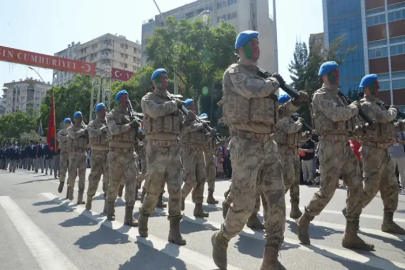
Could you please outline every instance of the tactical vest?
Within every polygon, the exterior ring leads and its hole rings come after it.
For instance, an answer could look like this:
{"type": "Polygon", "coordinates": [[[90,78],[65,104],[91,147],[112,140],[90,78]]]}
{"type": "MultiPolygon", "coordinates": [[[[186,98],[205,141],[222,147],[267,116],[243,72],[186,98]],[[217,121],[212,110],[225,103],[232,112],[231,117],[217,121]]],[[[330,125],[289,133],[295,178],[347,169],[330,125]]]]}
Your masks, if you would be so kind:
{"type": "Polygon", "coordinates": [[[81,149],[86,150],[88,142],[88,138],[86,137],[79,138],[75,139],[73,139],[68,136],[67,140],[67,144],[70,149],[70,147],[79,148],[83,148],[81,149]]]}
{"type": "MultiPolygon", "coordinates": [[[[372,125],[374,130],[370,129],[367,129],[365,133],[361,138],[361,140],[382,143],[391,143],[395,140],[397,133],[396,128],[395,130],[394,122],[382,123],[376,122],[372,125]]],[[[382,107],[380,107],[384,110],[386,110],[386,108],[382,107]]]]}
{"type": "Polygon", "coordinates": [[[301,143],[301,136],[300,132],[291,134],[287,134],[276,129],[274,140],[280,145],[286,145],[290,147],[296,147],[300,145],[301,143]]]}
{"type": "MultiPolygon", "coordinates": [[[[104,146],[108,146],[108,132],[106,133],[102,133],[101,135],[94,137],[89,137],[89,142],[90,146],[100,145],[104,146]]],[[[102,126],[100,122],[98,129],[104,126],[105,126],[105,124],[103,125],[102,126]]]]}
{"type": "Polygon", "coordinates": [[[180,140],[181,144],[187,145],[190,146],[204,146],[207,142],[207,135],[201,132],[192,132],[190,133],[181,133],[180,136],[180,140]]]}
{"type": "Polygon", "coordinates": [[[68,143],[67,145],[68,136],[63,132],[61,132],[60,135],[59,145],[59,149],[61,149],[61,151],[67,151],[68,149],[68,143]]]}
{"type": "Polygon", "coordinates": [[[241,65],[237,64],[233,64],[225,73],[223,87],[223,117],[222,119],[225,125],[240,124],[256,124],[273,125],[277,122],[278,116],[278,102],[276,96],[272,98],[268,97],[264,98],[251,98],[249,99],[240,95],[234,91],[232,91],[233,85],[231,81],[229,73],[233,68],[237,68],[239,72],[253,76],[258,76],[253,74],[241,65]]]}
{"type": "Polygon", "coordinates": [[[110,141],[119,142],[135,143],[136,141],[136,133],[135,128],[130,128],[129,130],[123,133],[116,135],[111,135],[111,137],[110,141]]]}
{"type": "Polygon", "coordinates": [[[146,135],[150,134],[163,133],[170,133],[179,134],[181,130],[181,124],[182,120],[180,116],[168,115],[160,117],[154,118],[152,118],[146,114],[145,113],[143,122],[145,126],[145,131],[146,135]]]}
{"type": "MultiPolygon", "coordinates": [[[[355,122],[353,118],[346,121],[339,121],[335,122],[331,120],[321,111],[312,103],[311,108],[313,124],[313,129],[314,127],[313,133],[319,135],[326,135],[330,134],[339,135],[349,135],[354,134],[355,130],[355,122]]],[[[336,95],[332,98],[338,105],[345,106],[349,105],[346,100],[336,95]]]]}

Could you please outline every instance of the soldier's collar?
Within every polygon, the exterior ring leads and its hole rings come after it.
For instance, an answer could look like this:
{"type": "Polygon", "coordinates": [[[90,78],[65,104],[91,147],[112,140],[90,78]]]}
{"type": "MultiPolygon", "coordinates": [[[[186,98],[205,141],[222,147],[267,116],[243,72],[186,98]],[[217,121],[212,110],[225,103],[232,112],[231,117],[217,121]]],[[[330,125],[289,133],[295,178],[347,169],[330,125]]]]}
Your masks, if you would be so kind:
{"type": "Polygon", "coordinates": [[[252,65],[252,62],[247,63],[241,59],[239,59],[238,62],[238,64],[242,65],[245,68],[249,70],[253,70],[257,69],[257,68],[256,64],[253,63],[252,65]]]}
{"type": "Polygon", "coordinates": [[[364,95],[364,97],[366,100],[373,101],[378,101],[380,100],[376,97],[371,96],[367,95],[364,95]]]}
{"type": "Polygon", "coordinates": [[[322,87],[322,88],[327,89],[327,90],[332,92],[333,93],[337,94],[339,91],[339,90],[338,86],[334,86],[328,85],[324,83],[322,87]]]}
{"type": "Polygon", "coordinates": [[[154,94],[155,94],[160,97],[168,97],[169,93],[167,90],[163,90],[156,89],[154,90],[154,94]]]}

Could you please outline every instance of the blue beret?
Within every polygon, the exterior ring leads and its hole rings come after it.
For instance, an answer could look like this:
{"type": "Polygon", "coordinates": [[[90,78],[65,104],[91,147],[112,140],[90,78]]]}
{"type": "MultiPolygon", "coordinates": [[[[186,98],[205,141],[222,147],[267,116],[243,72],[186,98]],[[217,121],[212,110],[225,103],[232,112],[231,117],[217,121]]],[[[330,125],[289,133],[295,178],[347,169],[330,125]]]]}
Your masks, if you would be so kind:
{"type": "Polygon", "coordinates": [[[95,113],[98,113],[100,110],[101,109],[105,107],[105,104],[104,103],[100,103],[96,105],[95,109],[95,113]]]}
{"type": "Polygon", "coordinates": [[[74,115],[74,119],[76,119],[79,115],[82,116],[82,113],[79,111],[77,111],[74,115]]]}
{"type": "Polygon", "coordinates": [[[71,119],[72,118],[66,118],[63,120],[63,124],[64,123],[72,122],[71,119]]]}
{"type": "Polygon", "coordinates": [[[202,119],[207,119],[208,117],[209,116],[205,113],[202,113],[199,117],[202,119]]]}
{"type": "Polygon", "coordinates": [[[378,78],[376,74],[371,74],[367,75],[363,77],[359,86],[360,87],[364,88],[369,86],[375,82],[375,81],[379,79],[378,78]]]}
{"type": "Polygon", "coordinates": [[[153,80],[159,75],[162,73],[168,74],[166,73],[168,72],[164,69],[162,68],[158,68],[160,69],[156,69],[153,73],[151,77],[151,80],[153,80]]]}
{"type": "Polygon", "coordinates": [[[286,102],[292,98],[287,94],[283,94],[279,96],[278,102],[281,104],[285,103],[286,102]]]}
{"type": "Polygon", "coordinates": [[[194,102],[194,100],[190,98],[190,99],[185,100],[184,106],[187,106],[194,102]]]}
{"type": "Polygon", "coordinates": [[[257,38],[259,33],[256,31],[247,30],[240,33],[239,34],[236,39],[235,46],[235,50],[243,46],[252,40],[252,39],[257,38]]]}
{"type": "Polygon", "coordinates": [[[128,92],[126,90],[122,90],[116,94],[115,101],[119,99],[120,99],[120,97],[124,94],[128,95],[128,92]]]}
{"type": "Polygon", "coordinates": [[[318,76],[321,76],[327,74],[331,72],[338,67],[338,65],[335,61],[331,61],[329,62],[325,62],[320,68],[318,76]]]}

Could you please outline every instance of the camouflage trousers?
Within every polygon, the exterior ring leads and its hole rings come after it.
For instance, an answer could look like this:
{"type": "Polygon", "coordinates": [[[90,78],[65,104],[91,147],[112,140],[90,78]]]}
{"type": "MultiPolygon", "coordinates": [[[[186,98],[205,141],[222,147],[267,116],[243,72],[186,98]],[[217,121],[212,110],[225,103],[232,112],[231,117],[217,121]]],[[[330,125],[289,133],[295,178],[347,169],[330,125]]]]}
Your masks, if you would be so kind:
{"type": "Polygon", "coordinates": [[[216,173],[216,169],[214,155],[211,153],[206,153],[205,156],[206,165],[207,177],[208,191],[210,191],[214,192],[215,190],[216,173]]]}
{"type": "Polygon", "coordinates": [[[145,188],[147,192],[144,198],[141,210],[143,214],[150,215],[154,210],[157,204],[159,196],[163,191],[165,185],[166,183],[169,195],[168,205],[169,219],[176,219],[181,217],[181,188],[183,181],[181,174],[182,169],[180,159],[180,149],[176,142],[170,142],[170,145],[166,146],[162,146],[154,145],[154,141],[148,140],[146,147],[147,169],[145,188]]]}
{"type": "Polygon", "coordinates": [[[79,152],[73,152],[73,151],[69,153],[69,162],[68,183],[68,187],[74,189],[75,185],[75,181],[78,174],[79,180],[79,193],[83,193],[85,188],[86,168],[87,168],[86,157],[87,159],[86,153],[85,151],[79,152]]]}
{"type": "Polygon", "coordinates": [[[272,140],[265,142],[259,142],[243,139],[239,137],[232,137],[232,143],[231,160],[233,169],[231,189],[233,203],[228,212],[224,222],[221,228],[221,234],[228,240],[240,233],[252,213],[257,202],[258,194],[262,195],[264,210],[267,214],[265,218],[265,239],[267,244],[281,244],[284,239],[286,216],[285,194],[281,163],[276,142],[272,140]]]}
{"type": "Polygon", "coordinates": [[[361,150],[361,154],[363,163],[364,191],[362,204],[363,208],[367,206],[376,195],[380,191],[384,207],[384,212],[394,213],[397,209],[398,203],[398,185],[395,173],[395,165],[387,149],[381,148],[376,148],[363,143],[361,150]]]}
{"type": "MultiPolygon", "coordinates": [[[[204,154],[202,149],[194,148],[190,148],[184,147],[182,150],[183,167],[185,171],[185,176],[184,183],[181,193],[182,197],[185,198],[189,195],[192,189],[195,188],[195,203],[203,203],[204,193],[204,189],[205,181],[207,176],[206,165],[204,159],[204,154]]],[[[147,173],[150,173],[149,168],[147,173]]],[[[150,162],[148,160],[148,165],[150,162]]]]}
{"type": "Polygon", "coordinates": [[[281,159],[283,168],[283,174],[285,189],[286,194],[289,189],[290,191],[290,198],[291,198],[290,202],[292,203],[294,202],[299,203],[299,195],[300,189],[299,191],[300,177],[300,162],[299,158],[298,151],[295,147],[289,147],[285,145],[279,145],[279,151],[281,155],[281,159]]]}
{"type": "Polygon", "coordinates": [[[110,147],[108,154],[109,172],[109,180],[108,185],[107,200],[114,203],[117,197],[120,185],[123,179],[125,179],[125,188],[126,186],[125,196],[126,206],[134,206],[135,202],[135,191],[137,183],[138,171],[136,160],[136,154],[133,148],[122,148],[110,147]]]}
{"type": "MultiPolygon", "coordinates": [[[[232,191],[232,187],[233,181],[232,181],[230,186],[227,192],[225,192],[225,199],[224,203],[226,204],[231,205],[233,201],[234,195],[232,191]]],[[[257,192],[256,199],[253,211],[253,213],[258,213],[260,210],[260,200],[263,195],[261,192],[257,192]]],[[[264,212],[264,220],[266,220],[267,215],[265,211],[264,212]]],[[[262,203],[266,202],[263,199],[262,198],[262,203]]],[[[265,209],[265,205],[263,205],[264,210],[265,209]]]]}
{"type": "Polygon", "coordinates": [[[60,155],[54,155],[53,158],[53,168],[55,177],[58,176],[60,176],[60,155]]]}
{"type": "Polygon", "coordinates": [[[320,188],[314,195],[308,206],[306,208],[307,213],[313,217],[319,215],[329,202],[334,194],[339,180],[339,176],[342,175],[343,179],[347,184],[348,188],[346,203],[346,217],[347,221],[352,222],[358,221],[362,211],[362,207],[361,203],[363,191],[362,184],[361,172],[358,159],[352,150],[348,141],[334,141],[320,140],[319,145],[320,177],[320,188]]]}
{"type": "Polygon", "coordinates": [[[66,178],[66,174],[69,166],[69,152],[65,151],[61,151],[60,158],[60,182],[64,183],[66,178]]]}
{"type": "Polygon", "coordinates": [[[147,161],[146,156],[140,156],[141,160],[140,171],[141,172],[138,177],[137,183],[137,188],[140,188],[143,182],[146,178],[147,168],[147,161]]]}
{"type": "Polygon", "coordinates": [[[104,195],[106,198],[107,189],[109,181],[109,164],[107,158],[109,150],[95,150],[93,149],[90,156],[91,170],[88,180],[89,180],[89,184],[87,192],[88,196],[94,197],[96,192],[102,175],[103,175],[103,189],[104,195]]]}

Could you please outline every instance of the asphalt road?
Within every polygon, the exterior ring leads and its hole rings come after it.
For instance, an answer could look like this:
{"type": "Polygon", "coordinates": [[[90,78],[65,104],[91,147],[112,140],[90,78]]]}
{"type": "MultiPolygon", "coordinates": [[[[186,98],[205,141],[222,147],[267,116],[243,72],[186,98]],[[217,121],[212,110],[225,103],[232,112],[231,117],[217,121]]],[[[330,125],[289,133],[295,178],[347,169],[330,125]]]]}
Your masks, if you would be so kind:
{"type": "MultiPolygon", "coordinates": [[[[149,220],[149,238],[140,238],[136,229],[123,225],[125,202],[118,198],[116,210],[116,221],[110,222],[102,215],[103,201],[101,184],[94,202],[92,211],[86,211],[83,204],[79,206],[64,199],[65,191],[61,194],[57,193],[58,182],[53,177],[21,170],[11,173],[1,170],[0,175],[0,269],[27,269],[31,270],[44,269],[54,270],[77,269],[138,269],[147,270],[176,269],[207,270],[216,268],[211,258],[212,249],[210,239],[211,235],[219,229],[222,221],[222,210],[223,192],[230,186],[228,181],[217,181],[215,196],[221,203],[217,206],[204,204],[204,209],[210,213],[209,218],[203,219],[193,217],[193,202],[187,197],[184,218],[181,223],[181,231],[187,242],[187,246],[179,247],[167,242],[169,226],[166,210],[157,209],[149,220]]],[[[311,246],[300,246],[296,233],[295,220],[287,219],[285,239],[280,255],[280,260],[287,269],[405,269],[405,236],[401,236],[384,233],[380,230],[383,212],[382,202],[379,194],[363,212],[360,224],[362,238],[376,246],[376,252],[356,252],[345,249],[340,245],[343,236],[345,220],[341,212],[346,196],[346,189],[337,189],[334,197],[320,216],[316,217],[310,228],[311,246]]],[[[263,231],[253,231],[246,227],[240,235],[231,240],[228,251],[228,269],[260,269],[264,244],[263,231]]],[[[399,194],[399,204],[395,219],[401,226],[405,227],[405,196],[399,194]]],[[[317,188],[301,186],[301,208],[309,202],[317,188]]],[[[289,194],[287,194],[287,214],[289,215],[289,194]]],[[[135,207],[137,212],[140,205],[138,200],[135,207]]],[[[75,194],[77,197],[77,184],[75,194]]]]}

